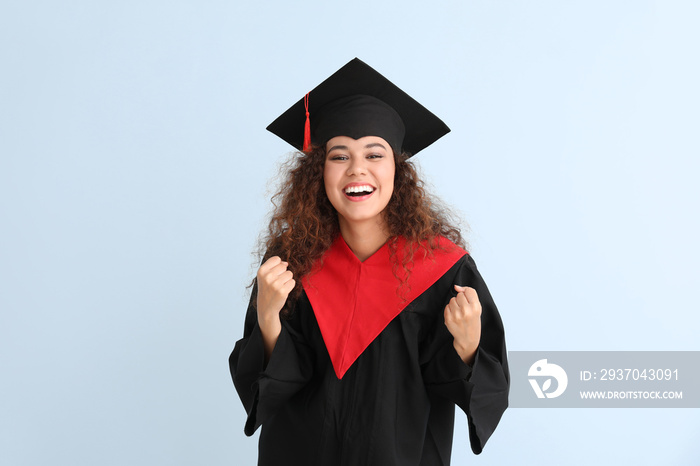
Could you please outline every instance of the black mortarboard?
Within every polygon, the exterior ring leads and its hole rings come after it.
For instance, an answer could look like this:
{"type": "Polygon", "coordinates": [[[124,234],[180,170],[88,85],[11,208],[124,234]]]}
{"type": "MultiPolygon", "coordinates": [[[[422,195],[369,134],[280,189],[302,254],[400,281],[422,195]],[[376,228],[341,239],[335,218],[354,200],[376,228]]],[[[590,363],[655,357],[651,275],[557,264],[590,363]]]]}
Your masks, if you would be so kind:
{"type": "Polygon", "coordinates": [[[450,131],[444,122],[383,76],[356,57],[324,81],[270,124],[267,129],[300,150],[305,149],[305,134],[314,144],[323,144],[334,136],[348,136],[355,139],[366,136],[379,136],[386,140],[397,153],[404,151],[414,155],[450,131]],[[310,127],[307,123],[307,115],[310,120],[310,127]]]}

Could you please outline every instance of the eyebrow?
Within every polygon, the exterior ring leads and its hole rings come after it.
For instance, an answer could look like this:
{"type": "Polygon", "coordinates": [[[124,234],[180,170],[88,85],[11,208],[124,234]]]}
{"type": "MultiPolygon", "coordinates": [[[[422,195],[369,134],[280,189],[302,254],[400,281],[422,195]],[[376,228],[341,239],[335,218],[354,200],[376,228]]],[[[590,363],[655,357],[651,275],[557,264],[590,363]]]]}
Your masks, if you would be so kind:
{"type": "MultiPolygon", "coordinates": [[[[349,150],[348,146],[342,145],[336,145],[332,147],[326,152],[330,153],[334,150],[349,150]]],[[[386,148],[383,144],[375,142],[376,143],[371,143],[364,146],[364,149],[366,149],[374,147],[380,147],[386,150],[386,148]]]]}

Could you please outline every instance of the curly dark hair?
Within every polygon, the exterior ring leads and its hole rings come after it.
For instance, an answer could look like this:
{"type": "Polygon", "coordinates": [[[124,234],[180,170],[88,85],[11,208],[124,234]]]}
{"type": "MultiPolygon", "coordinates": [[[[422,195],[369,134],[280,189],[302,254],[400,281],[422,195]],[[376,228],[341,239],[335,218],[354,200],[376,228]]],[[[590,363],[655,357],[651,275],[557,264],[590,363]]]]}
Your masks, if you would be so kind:
{"type": "MultiPolygon", "coordinates": [[[[279,191],[271,198],[274,207],[266,234],[261,238],[259,253],[263,260],[276,255],[289,264],[288,269],[293,272],[297,285],[290,295],[281,315],[288,316],[296,300],[302,292],[302,278],[310,273],[313,266],[330,247],[340,231],[337,213],[326,195],[323,176],[326,156],[325,146],[312,146],[310,151],[297,153],[294,158],[281,168],[281,173],[286,174],[281,181],[279,191]]],[[[438,237],[442,236],[462,247],[466,246],[452,212],[427,191],[407,153],[394,154],[395,174],[393,194],[384,213],[390,236],[388,243],[391,257],[396,257],[397,240],[399,236],[406,239],[402,262],[394,264],[394,274],[398,277],[397,271],[400,266],[404,271],[402,283],[408,281],[415,251],[422,247],[429,256],[438,246],[438,237]]]]}

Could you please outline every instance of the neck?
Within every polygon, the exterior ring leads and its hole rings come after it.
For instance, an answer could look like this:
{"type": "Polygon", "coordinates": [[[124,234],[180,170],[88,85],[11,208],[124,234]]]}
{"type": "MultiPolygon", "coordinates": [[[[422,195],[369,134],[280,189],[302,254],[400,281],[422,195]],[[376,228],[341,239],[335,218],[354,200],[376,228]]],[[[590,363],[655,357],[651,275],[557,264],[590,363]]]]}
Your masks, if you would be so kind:
{"type": "Polygon", "coordinates": [[[372,255],[384,245],[390,236],[383,219],[372,219],[365,222],[348,222],[339,216],[340,233],[348,246],[360,261],[364,261],[372,255]]]}

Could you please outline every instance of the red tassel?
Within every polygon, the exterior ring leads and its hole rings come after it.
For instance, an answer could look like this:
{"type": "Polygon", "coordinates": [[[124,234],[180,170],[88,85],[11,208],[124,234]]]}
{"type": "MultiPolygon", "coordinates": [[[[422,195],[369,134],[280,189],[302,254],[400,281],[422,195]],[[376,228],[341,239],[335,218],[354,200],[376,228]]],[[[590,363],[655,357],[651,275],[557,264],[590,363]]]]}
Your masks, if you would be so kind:
{"type": "Polygon", "coordinates": [[[307,93],[304,98],[304,102],[306,114],[306,118],[305,123],[304,130],[303,151],[305,152],[309,151],[311,147],[310,126],[309,109],[308,111],[309,99],[309,94],[307,93]]]}

